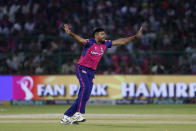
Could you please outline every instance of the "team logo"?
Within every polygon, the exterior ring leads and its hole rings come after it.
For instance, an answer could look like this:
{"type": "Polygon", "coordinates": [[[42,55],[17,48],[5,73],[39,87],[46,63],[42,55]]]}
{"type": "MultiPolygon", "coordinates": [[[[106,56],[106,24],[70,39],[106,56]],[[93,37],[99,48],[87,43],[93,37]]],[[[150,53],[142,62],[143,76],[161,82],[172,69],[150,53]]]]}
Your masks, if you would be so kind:
{"type": "MultiPolygon", "coordinates": [[[[96,55],[103,55],[104,51],[102,47],[101,46],[100,52],[101,50],[101,53],[93,51],[91,51],[91,54],[96,55]]],[[[98,47],[94,47],[95,51],[97,48],[98,47]]]]}
{"type": "Polygon", "coordinates": [[[17,99],[31,100],[34,96],[32,92],[32,89],[34,84],[33,80],[30,76],[26,76],[24,77],[20,77],[20,79],[17,79],[16,77],[14,88],[14,98],[17,99]]]}
{"type": "Polygon", "coordinates": [[[91,51],[91,54],[94,55],[103,55],[103,51],[102,53],[91,51]]]}

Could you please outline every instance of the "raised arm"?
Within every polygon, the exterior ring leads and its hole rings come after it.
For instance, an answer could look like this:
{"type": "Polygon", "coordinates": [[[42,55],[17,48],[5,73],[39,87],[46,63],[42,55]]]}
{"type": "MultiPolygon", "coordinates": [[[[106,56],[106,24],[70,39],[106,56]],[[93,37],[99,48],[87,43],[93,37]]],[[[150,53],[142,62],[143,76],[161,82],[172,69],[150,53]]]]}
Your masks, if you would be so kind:
{"type": "Polygon", "coordinates": [[[71,36],[77,41],[83,45],[86,45],[87,40],[72,32],[69,28],[67,24],[64,24],[64,29],[67,34],[71,36]]]}
{"type": "Polygon", "coordinates": [[[142,34],[142,27],[140,27],[140,28],[136,35],[124,38],[123,38],[116,40],[112,41],[112,46],[114,46],[123,45],[128,43],[138,38],[141,38],[142,34]]]}

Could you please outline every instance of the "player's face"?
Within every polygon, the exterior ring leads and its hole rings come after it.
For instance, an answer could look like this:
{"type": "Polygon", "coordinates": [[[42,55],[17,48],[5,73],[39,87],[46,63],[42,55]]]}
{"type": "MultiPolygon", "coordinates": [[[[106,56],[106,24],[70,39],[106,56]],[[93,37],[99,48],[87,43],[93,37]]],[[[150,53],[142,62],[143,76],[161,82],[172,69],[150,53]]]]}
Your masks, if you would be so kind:
{"type": "Polygon", "coordinates": [[[103,43],[104,43],[106,35],[104,31],[100,32],[98,32],[97,35],[98,40],[103,43]]]}

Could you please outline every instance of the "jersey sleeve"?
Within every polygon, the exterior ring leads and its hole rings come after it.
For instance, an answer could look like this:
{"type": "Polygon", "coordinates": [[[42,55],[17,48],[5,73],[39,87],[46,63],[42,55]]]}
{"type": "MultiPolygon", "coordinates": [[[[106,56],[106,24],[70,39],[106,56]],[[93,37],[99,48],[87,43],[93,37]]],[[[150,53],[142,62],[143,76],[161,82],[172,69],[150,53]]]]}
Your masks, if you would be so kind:
{"type": "Polygon", "coordinates": [[[87,38],[85,47],[89,47],[90,45],[90,39],[88,39],[87,38]]]}
{"type": "Polygon", "coordinates": [[[93,39],[86,39],[86,41],[87,41],[85,46],[86,48],[90,47],[93,43],[93,39]]]}
{"type": "Polygon", "coordinates": [[[112,41],[111,40],[107,40],[106,39],[105,44],[107,48],[111,48],[112,46],[112,41]]]}

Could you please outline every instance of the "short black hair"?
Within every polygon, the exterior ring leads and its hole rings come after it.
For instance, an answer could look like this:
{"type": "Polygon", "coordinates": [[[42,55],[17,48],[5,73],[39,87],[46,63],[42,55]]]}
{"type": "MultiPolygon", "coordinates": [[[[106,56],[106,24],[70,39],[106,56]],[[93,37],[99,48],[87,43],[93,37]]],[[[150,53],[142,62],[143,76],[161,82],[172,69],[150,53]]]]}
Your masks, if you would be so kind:
{"type": "Polygon", "coordinates": [[[95,37],[95,33],[105,31],[104,29],[99,27],[100,28],[95,28],[93,31],[93,35],[92,33],[93,37],[95,37]]]}

